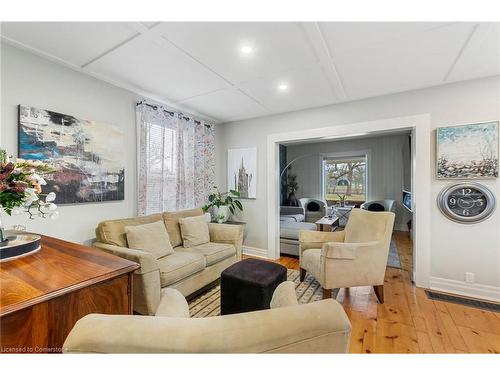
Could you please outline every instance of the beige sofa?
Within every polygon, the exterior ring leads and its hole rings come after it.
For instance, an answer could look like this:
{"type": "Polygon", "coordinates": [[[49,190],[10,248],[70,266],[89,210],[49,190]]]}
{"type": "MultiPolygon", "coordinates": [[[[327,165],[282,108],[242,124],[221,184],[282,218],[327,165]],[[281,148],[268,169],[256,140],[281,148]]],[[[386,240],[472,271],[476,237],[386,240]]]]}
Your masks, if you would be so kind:
{"type": "Polygon", "coordinates": [[[243,235],[242,227],[238,225],[218,224],[209,223],[210,242],[190,248],[184,248],[179,223],[179,218],[202,215],[203,211],[200,208],[176,212],[168,212],[141,217],[104,221],[100,223],[96,229],[96,240],[94,246],[112,254],[137,262],[141,267],[134,272],[133,297],[134,311],[144,315],[153,315],[159,306],[161,291],[168,287],[179,290],[184,296],[188,296],[203,287],[218,279],[222,271],[232,264],[240,260],[243,235]],[[160,220],[164,221],[174,253],[157,259],[150,253],[128,247],[125,231],[125,227],[156,222],[160,220]]]}
{"type": "Polygon", "coordinates": [[[333,299],[298,305],[293,281],[281,283],[274,292],[270,310],[205,318],[189,318],[189,309],[186,301],[178,291],[171,289],[165,290],[155,316],[137,316],[90,314],[79,320],[68,336],[63,346],[63,353],[303,353],[344,353],[348,351],[351,329],[351,325],[341,305],[333,299]]]}

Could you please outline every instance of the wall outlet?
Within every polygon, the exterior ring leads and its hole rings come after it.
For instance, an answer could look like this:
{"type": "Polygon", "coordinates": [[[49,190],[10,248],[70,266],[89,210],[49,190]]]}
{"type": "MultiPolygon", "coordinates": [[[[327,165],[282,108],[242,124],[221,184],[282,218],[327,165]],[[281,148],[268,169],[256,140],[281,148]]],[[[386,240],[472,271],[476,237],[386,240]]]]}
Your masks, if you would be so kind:
{"type": "Polygon", "coordinates": [[[474,273],[470,272],[466,272],[465,275],[465,281],[468,283],[474,283],[474,273]]]}

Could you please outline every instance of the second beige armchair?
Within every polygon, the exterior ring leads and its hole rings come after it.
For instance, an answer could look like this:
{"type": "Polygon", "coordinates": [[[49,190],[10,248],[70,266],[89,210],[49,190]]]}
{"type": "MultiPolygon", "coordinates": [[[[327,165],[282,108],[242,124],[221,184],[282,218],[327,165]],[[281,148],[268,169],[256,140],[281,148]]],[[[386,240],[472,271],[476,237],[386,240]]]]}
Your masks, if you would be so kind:
{"type": "Polygon", "coordinates": [[[301,231],[299,236],[300,250],[300,261],[301,281],[308,272],[319,281],[323,289],[323,298],[330,298],[332,294],[332,289],[360,286],[373,286],[377,297],[380,303],[384,303],[383,285],[395,215],[391,212],[373,212],[357,209],[352,209],[348,222],[344,231],[334,232],[301,231]]]}

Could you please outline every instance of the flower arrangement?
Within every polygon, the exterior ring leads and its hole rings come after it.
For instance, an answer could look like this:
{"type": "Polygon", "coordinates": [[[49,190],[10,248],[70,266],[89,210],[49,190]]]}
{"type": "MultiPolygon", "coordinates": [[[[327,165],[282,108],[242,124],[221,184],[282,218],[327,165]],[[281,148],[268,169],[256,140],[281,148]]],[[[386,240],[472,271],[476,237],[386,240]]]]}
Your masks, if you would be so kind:
{"type": "Polygon", "coordinates": [[[36,217],[49,218],[54,219],[58,217],[57,206],[53,203],[56,197],[55,193],[42,194],[42,186],[47,184],[42,175],[56,172],[53,168],[42,162],[29,160],[18,159],[14,161],[10,161],[5,150],[0,149],[0,207],[9,215],[18,215],[24,212],[29,214],[30,220],[36,217]],[[40,199],[45,195],[45,200],[40,199]]]}

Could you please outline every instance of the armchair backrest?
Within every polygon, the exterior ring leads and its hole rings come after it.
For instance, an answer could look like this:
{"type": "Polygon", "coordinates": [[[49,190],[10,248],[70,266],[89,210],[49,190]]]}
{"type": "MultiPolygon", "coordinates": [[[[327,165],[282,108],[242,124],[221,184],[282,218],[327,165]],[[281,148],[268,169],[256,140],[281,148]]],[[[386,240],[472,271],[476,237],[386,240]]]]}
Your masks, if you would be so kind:
{"type": "Polygon", "coordinates": [[[393,212],[373,212],[360,209],[352,209],[345,230],[345,237],[344,242],[349,243],[358,243],[374,241],[385,241],[390,242],[392,233],[395,215],[393,212]]]}
{"type": "Polygon", "coordinates": [[[309,203],[313,202],[317,204],[319,207],[319,211],[321,211],[326,212],[327,204],[325,201],[312,198],[300,198],[299,200],[300,206],[304,208],[306,212],[311,210],[308,209],[308,207],[309,203]]]}

